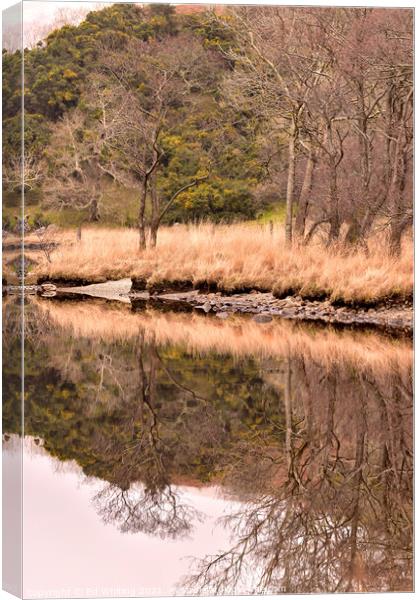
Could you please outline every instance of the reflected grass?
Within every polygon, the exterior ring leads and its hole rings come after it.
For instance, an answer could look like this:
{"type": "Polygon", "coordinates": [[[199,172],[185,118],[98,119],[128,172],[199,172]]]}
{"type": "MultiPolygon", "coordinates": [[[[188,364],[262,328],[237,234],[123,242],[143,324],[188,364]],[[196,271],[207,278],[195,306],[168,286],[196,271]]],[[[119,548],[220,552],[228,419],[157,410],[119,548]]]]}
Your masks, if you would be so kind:
{"type": "Polygon", "coordinates": [[[182,345],[192,354],[216,353],[237,356],[288,357],[303,356],[327,368],[345,362],[357,368],[384,371],[395,369],[406,371],[412,369],[413,351],[411,341],[407,339],[395,340],[373,332],[361,332],[309,326],[279,319],[265,324],[260,324],[247,317],[234,315],[224,322],[212,317],[199,314],[184,314],[151,310],[135,313],[128,308],[98,301],[62,303],[34,300],[42,312],[57,326],[69,332],[71,336],[92,338],[109,341],[129,338],[143,334],[146,340],[155,342],[159,345],[182,345]]]}

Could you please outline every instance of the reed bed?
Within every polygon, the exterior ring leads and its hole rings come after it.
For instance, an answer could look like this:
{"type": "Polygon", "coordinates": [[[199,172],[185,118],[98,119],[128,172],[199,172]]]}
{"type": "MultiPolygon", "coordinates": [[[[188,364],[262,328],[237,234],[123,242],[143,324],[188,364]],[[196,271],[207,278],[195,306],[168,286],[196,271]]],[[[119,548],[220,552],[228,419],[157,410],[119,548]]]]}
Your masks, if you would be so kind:
{"type": "Polygon", "coordinates": [[[368,256],[362,251],[344,253],[339,247],[326,249],[323,245],[315,243],[307,247],[286,247],[282,229],[252,224],[222,225],[200,224],[161,228],[157,247],[140,252],[138,248],[138,235],[135,229],[123,229],[85,228],[81,242],[69,241],[68,231],[64,237],[64,243],[52,253],[52,262],[41,261],[34,273],[36,277],[71,280],[77,278],[92,282],[131,277],[147,281],[149,286],[161,283],[188,282],[195,286],[211,285],[225,292],[232,292],[253,289],[272,291],[279,296],[295,294],[308,298],[323,297],[346,303],[373,303],[392,298],[406,299],[411,297],[413,289],[413,250],[411,240],[405,239],[401,256],[394,258],[388,255],[384,238],[378,235],[370,240],[368,256]]]}

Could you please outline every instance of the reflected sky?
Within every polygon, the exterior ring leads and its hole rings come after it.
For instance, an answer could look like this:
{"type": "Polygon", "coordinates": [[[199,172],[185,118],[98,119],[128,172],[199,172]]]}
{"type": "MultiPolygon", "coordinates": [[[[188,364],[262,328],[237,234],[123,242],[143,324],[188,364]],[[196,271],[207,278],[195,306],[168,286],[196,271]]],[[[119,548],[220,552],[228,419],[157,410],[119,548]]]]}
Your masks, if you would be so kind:
{"type": "Polygon", "coordinates": [[[180,501],[195,509],[196,513],[191,523],[194,533],[179,540],[169,540],[146,534],[122,534],[114,524],[106,524],[98,516],[94,498],[105,487],[102,481],[95,478],[87,479],[75,463],[63,468],[63,464],[38,448],[33,452],[33,444],[26,444],[24,462],[25,501],[24,521],[25,598],[38,598],[54,595],[65,598],[74,596],[89,597],[175,595],[179,581],[187,570],[190,556],[204,556],[208,552],[216,552],[229,543],[228,530],[215,521],[237,504],[222,498],[218,487],[174,486],[180,501]]]}

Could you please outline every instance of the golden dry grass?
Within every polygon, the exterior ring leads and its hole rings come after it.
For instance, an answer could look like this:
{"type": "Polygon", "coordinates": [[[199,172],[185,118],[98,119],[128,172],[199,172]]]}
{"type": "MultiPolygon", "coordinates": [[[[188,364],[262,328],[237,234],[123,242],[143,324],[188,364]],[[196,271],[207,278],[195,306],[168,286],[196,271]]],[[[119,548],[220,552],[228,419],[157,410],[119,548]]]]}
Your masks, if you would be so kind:
{"type": "Polygon", "coordinates": [[[59,328],[67,331],[70,335],[107,341],[125,340],[143,334],[146,340],[154,341],[159,345],[172,344],[181,345],[194,354],[204,354],[210,352],[221,354],[229,353],[234,356],[295,357],[301,356],[332,369],[344,362],[361,371],[370,369],[378,373],[391,371],[407,372],[412,368],[413,350],[410,340],[392,340],[379,334],[345,331],[337,331],[333,329],[311,327],[282,320],[275,320],[266,324],[260,324],[242,316],[233,316],[226,321],[221,321],[214,317],[197,314],[166,313],[150,310],[134,313],[126,306],[117,306],[100,301],[63,303],[33,299],[40,311],[59,328]]]}
{"type": "Polygon", "coordinates": [[[53,253],[51,265],[44,260],[35,271],[35,276],[71,279],[77,277],[94,282],[127,277],[145,278],[149,284],[165,281],[190,281],[196,285],[202,283],[218,284],[219,289],[230,292],[247,288],[256,288],[275,292],[281,295],[291,292],[306,297],[325,295],[333,300],[369,302],[373,303],[391,297],[408,298],[413,292],[413,263],[412,242],[405,239],[401,258],[392,258],[387,255],[385,241],[379,237],[370,241],[368,258],[362,251],[346,255],[336,249],[326,249],[321,245],[286,248],[281,227],[271,234],[268,226],[259,226],[248,224],[217,226],[203,224],[193,226],[184,225],[160,230],[157,248],[138,252],[138,235],[136,230],[85,228],[81,242],[77,243],[73,232],[73,240],[65,232],[65,242],[53,253]]]}

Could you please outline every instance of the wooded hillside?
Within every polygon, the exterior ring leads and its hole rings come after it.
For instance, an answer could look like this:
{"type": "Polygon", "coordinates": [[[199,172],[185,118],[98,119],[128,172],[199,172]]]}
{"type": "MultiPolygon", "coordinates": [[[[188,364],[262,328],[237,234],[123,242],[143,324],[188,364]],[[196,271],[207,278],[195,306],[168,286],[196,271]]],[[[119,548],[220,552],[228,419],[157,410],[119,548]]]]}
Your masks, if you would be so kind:
{"type": "MultiPolygon", "coordinates": [[[[25,53],[25,187],[29,221],[35,225],[57,219],[62,225],[93,221],[140,227],[140,246],[146,244],[146,230],[150,227],[152,244],[160,224],[205,219],[228,222],[254,218],[275,206],[285,213],[286,240],[301,239],[307,242],[321,230],[328,245],[341,239],[348,245],[363,245],[376,227],[387,230],[391,252],[399,253],[402,235],[412,223],[413,79],[413,11],[401,9],[230,7],[220,10],[175,10],[174,6],[119,4],[89,13],[79,25],[62,26],[25,53]]],[[[3,52],[3,99],[5,228],[13,228],[20,192],[20,52],[3,52]]]]}

